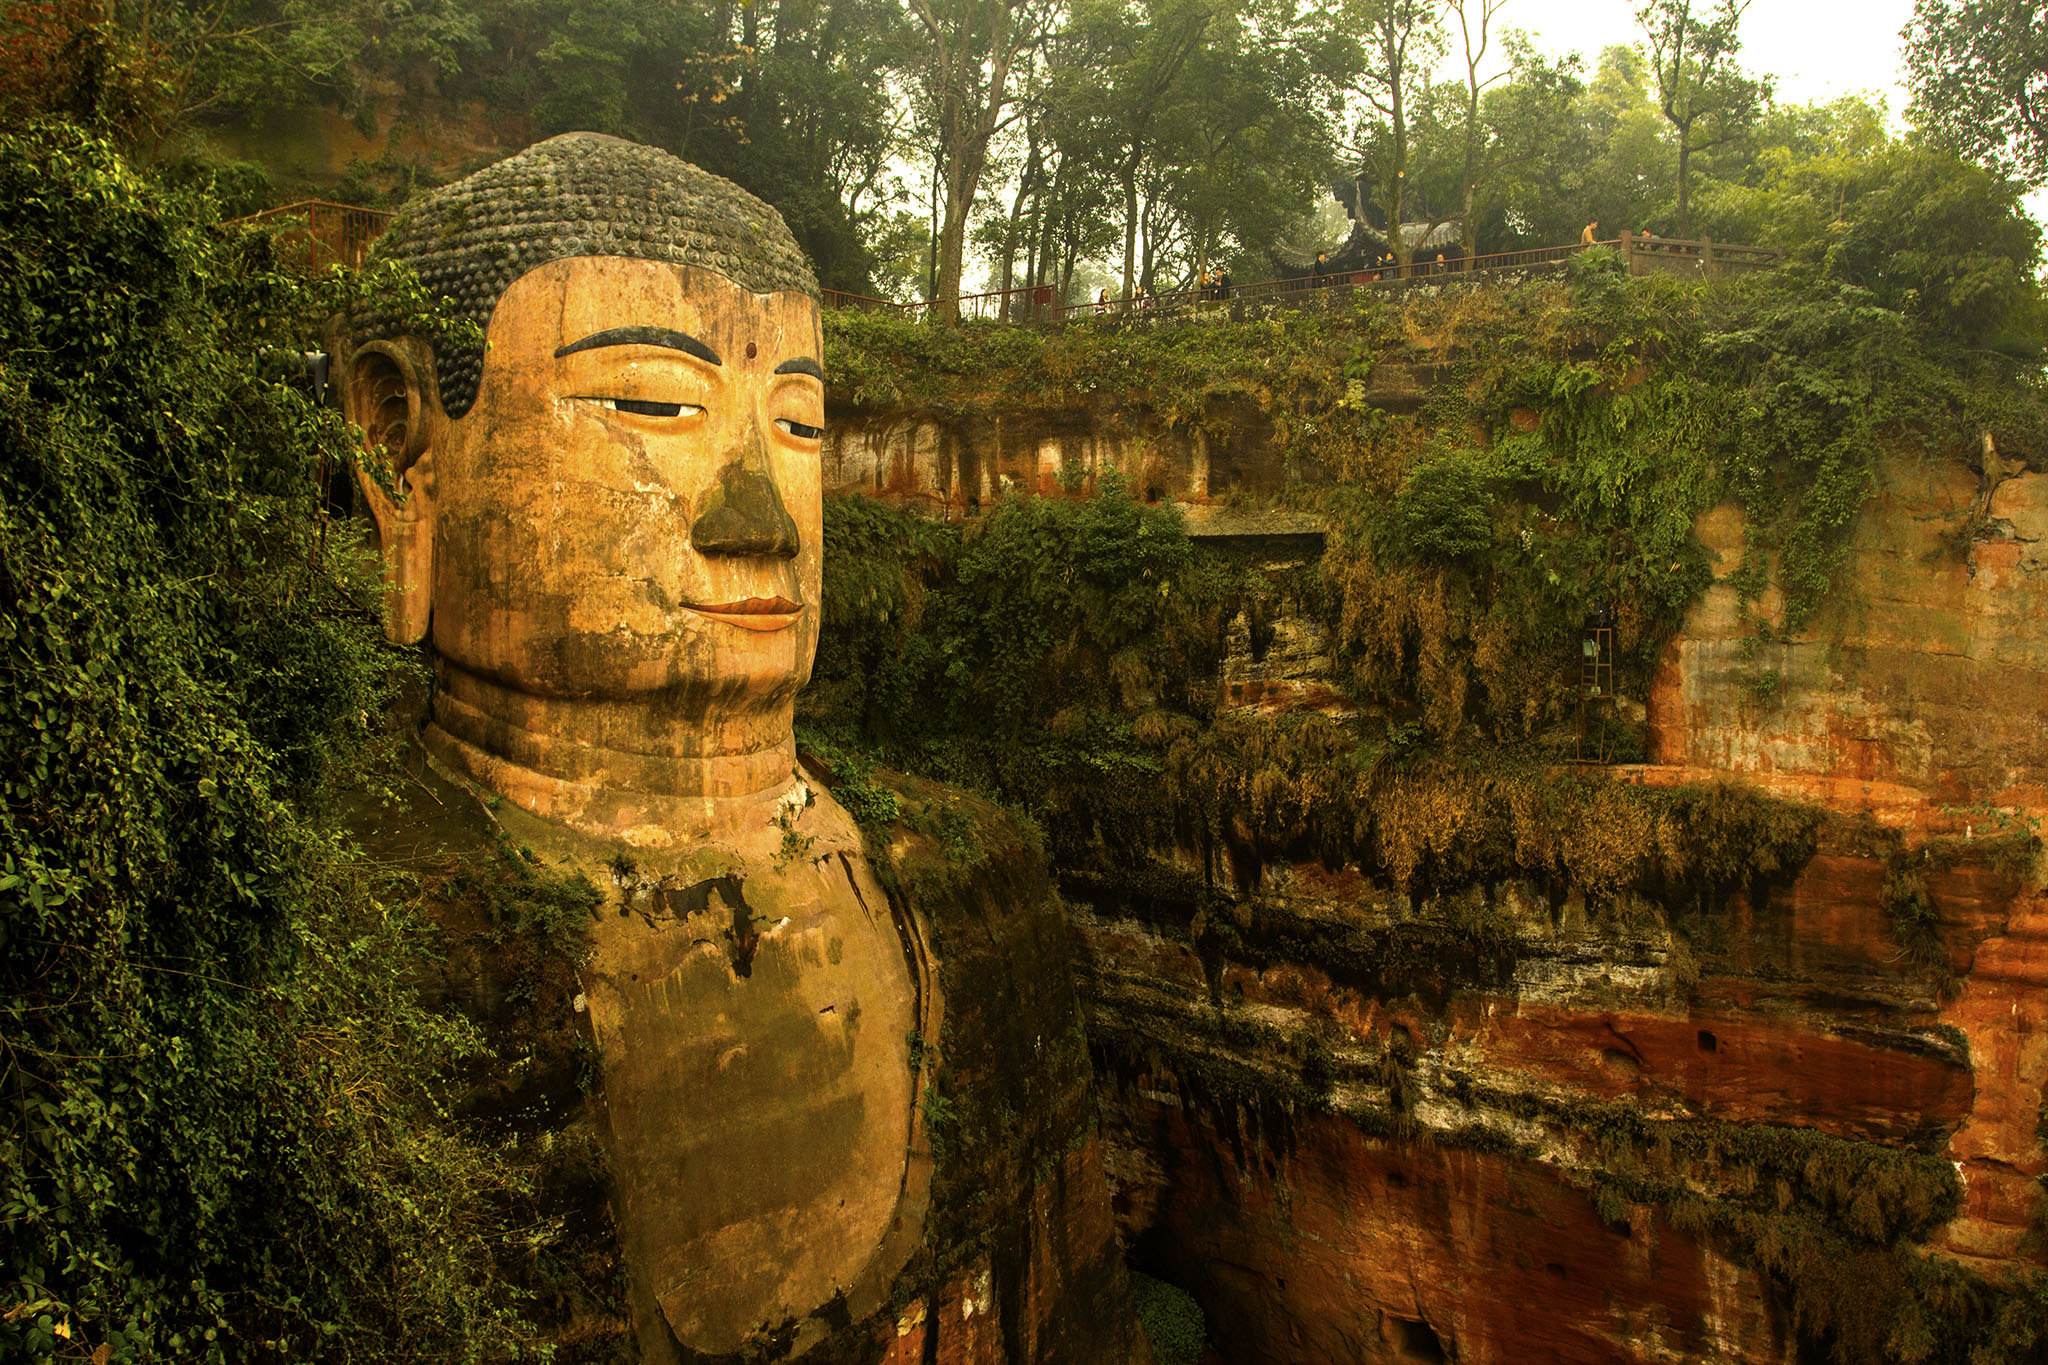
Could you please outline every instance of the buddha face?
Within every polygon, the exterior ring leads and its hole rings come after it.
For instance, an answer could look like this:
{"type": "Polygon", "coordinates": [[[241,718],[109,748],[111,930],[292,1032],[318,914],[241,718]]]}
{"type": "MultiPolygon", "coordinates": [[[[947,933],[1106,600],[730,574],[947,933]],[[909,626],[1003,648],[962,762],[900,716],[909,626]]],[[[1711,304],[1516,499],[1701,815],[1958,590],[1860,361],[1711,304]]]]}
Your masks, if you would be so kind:
{"type": "Polygon", "coordinates": [[[431,440],[431,638],[438,655],[463,669],[533,696],[607,700],[659,693],[692,711],[784,705],[807,679],[816,647],[820,588],[822,384],[818,306],[799,292],[755,295],[711,271],[617,256],[559,259],[517,278],[494,308],[476,401],[461,419],[443,423],[431,440]]]}

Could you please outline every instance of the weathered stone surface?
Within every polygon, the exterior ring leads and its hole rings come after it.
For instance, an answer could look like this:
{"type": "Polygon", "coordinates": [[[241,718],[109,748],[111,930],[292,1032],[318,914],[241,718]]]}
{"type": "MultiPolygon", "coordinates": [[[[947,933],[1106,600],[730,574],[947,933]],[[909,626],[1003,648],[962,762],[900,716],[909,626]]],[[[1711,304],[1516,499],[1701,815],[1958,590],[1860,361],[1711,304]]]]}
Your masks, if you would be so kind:
{"type": "Polygon", "coordinates": [[[1263,423],[1253,423],[1231,440],[1212,439],[1198,430],[1170,429],[1139,421],[1126,429],[1104,430],[1081,413],[1049,412],[1036,418],[993,417],[943,421],[926,416],[873,412],[834,402],[822,459],[827,491],[861,493],[947,516],[972,515],[1007,493],[1056,494],[1069,487],[1087,489],[1107,473],[1116,472],[1137,497],[1199,505],[1230,494],[1271,493],[1279,488],[1284,471],[1263,423]]]}
{"type": "MultiPolygon", "coordinates": [[[[1894,462],[1887,467],[1884,490],[1861,517],[1843,590],[1811,630],[1746,662],[1736,595],[1726,583],[1714,587],[1667,655],[1651,699],[1652,757],[1659,762],[1744,778],[1911,829],[1990,834],[2001,809],[2022,822],[2048,816],[2048,474],[2021,472],[2002,478],[1984,499],[1982,476],[1959,465],[1894,462]],[[1780,669],[1779,700],[1760,705],[1744,686],[1758,669],[1780,669]],[[1980,499],[1983,513],[1965,545],[1953,542],[1980,499]]],[[[1942,1244],[1984,1268],[2026,1258],[2023,1244],[2048,1164],[2037,1129],[2048,1072],[2048,1012],[2040,899],[2004,896],[1968,897],[1952,881],[1946,903],[1966,942],[1950,941],[1963,984],[1940,1018],[1966,1035],[1976,1093],[1969,1118],[1950,1147],[1965,1177],[1965,1210],[1942,1244]]],[[[1867,882],[1807,911],[1793,933],[1802,944],[1842,944],[1821,921],[1876,897],[1867,882]]],[[[1739,512],[1722,508],[1699,528],[1724,574],[1739,560],[1743,535],[1739,512]]],[[[1874,938],[1857,951],[1881,970],[1884,945],[1874,938]]]]}
{"type": "MultiPolygon", "coordinates": [[[[2022,474],[2003,480],[1990,500],[1987,519],[1963,553],[1947,539],[1964,527],[1979,480],[1961,465],[1894,462],[1887,467],[1885,487],[1858,521],[1854,552],[1842,587],[1810,630],[1784,645],[1747,645],[1737,593],[1725,580],[1711,589],[1670,648],[1649,702],[1653,762],[1773,780],[1780,791],[1807,790],[1832,805],[1868,805],[1881,810],[1979,803],[2039,811],[2048,805],[2048,567],[2048,474],[2022,474]],[[1780,679],[1769,700],[1759,700],[1752,683],[1773,668],[1780,679]]],[[[1724,576],[1740,563],[1744,534],[1739,510],[1725,507],[1703,519],[1699,531],[1724,576]]],[[[1778,608],[1768,599],[1758,607],[1768,617],[1778,608]]]]}
{"type": "MultiPolygon", "coordinates": [[[[1680,960],[1655,930],[1633,942],[1577,918],[1517,912],[1520,959],[1510,988],[1460,990],[1444,1005],[1373,997],[1303,962],[1213,966],[1186,940],[1124,917],[1080,914],[1095,1036],[1118,1078],[1107,1128],[1118,1212],[1144,1265],[1193,1288],[1206,1306],[1227,1360],[1790,1360],[1796,1347],[1781,1299],[1725,1251],[1671,1227],[1654,1208],[1597,1209],[1587,1166],[1598,1150],[1557,1140],[1574,1113],[1623,1103],[1638,1114],[1692,1122],[1780,1125],[1911,1149],[1968,1127],[1982,1099],[1958,1042],[1937,1029],[1934,1001],[1866,997],[1857,952],[1770,955],[1766,976],[1713,975],[1727,966],[1710,955],[1694,988],[1680,989],[1680,960]],[[1301,1059],[1321,1047],[1337,1080],[1326,1101],[1312,1101],[1301,1059]],[[1406,1059],[1398,1102],[1375,1067],[1391,1048],[1406,1059]],[[1389,1136],[1386,1115],[1399,1103],[1410,1130],[1389,1136]],[[1563,1116],[1564,1128],[1525,1120],[1532,1108],[1563,1116]],[[1475,1144],[1475,1125],[1498,1136],[1475,1144]]],[[[1282,875],[1290,903],[1344,886],[1343,877],[1282,875]]],[[[1778,912],[1844,878],[1830,866],[1773,902],[1778,912]]]]}
{"type": "Polygon", "coordinates": [[[1336,1116],[1304,1115],[1272,1131],[1237,1128],[1182,1103],[1174,1076],[1155,1072],[1138,1077],[1116,1098],[1114,1134],[1122,1149],[1120,1211],[1142,1230],[1140,1252],[1204,1301],[1223,1359],[1250,1362],[1312,1361],[1609,1362],[1620,1360],[1766,1361],[1783,1358],[1763,1291],[1755,1278],[1643,1210],[1631,1210],[1626,1231],[1605,1224],[1579,1189],[1545,1168],[1495,1154],[1383,1142],[1336,1116]]]}
{"type": "Polygon", "coordinates": [[[2016,1263],[2041,1263],[2038,1233],[2048,1162],[2043,1126],[2048,1126],[2048,895],[2035,894],[2016,905],[2004,932],[1981,943],[1956,999],[1943,1012],[1943,1020],[1968,1038],[1975,1094],[1972,1109],[1948,1146],[1964,1180],[1963,1215],[1945,1229],[1939,1246],[1993,1274],[2016,1263]]]}
{"type": "Polygon", "coordinates": [[[929,926],[928,948],[947,1013],[939,1033],[923,1035],[941,1102],[932,1137],[936,1163],[928,1240],[899,1291],[918,1290],[918,1299],[900,1312],[888,1359],[959,1365],[1034,1362],[1050,1365],[1147,1365],[1150,1355],[1130,1311],[1121,1248],[1107,1198],[1095,1094],[1074,974],[1074,939],[1048,878],[1042,851],[1008,816],[977,800],[933,784],[895,779],[907,807],[971,830],[971,855],[940,847],[929,835],[898,828],[887,844],[892,894],[929,926]]]}
{"type": "Polygon", "coordinates": [[[423,745],[445,774],[467,782],[516,844],[607,889],[581,992],[602,1077],[613,1201],[641,1359],[873,1360],[898,1334],[900,1306],[929,1297],[925,1360],[1085,1361],[1135,1359],[1124,1283],[1086,1128],[1088,1074],[1059,917],[1030,844],[936,882],[872,860],[860,830],[795,756],[791,706],[813,667],[821,600],[823,383],[816,286],[780,219],[752,197],[659,151],[580,134],[551,140],[425,198],[384,241],[486,328],[484,347],[375,332],[341,340],[346,401],[391,479],[362,478],[391,580],[389,634],[400,643],[430,642],[437,676],[423,745]],[[944,1333],[940,1308],[950,1285],[962,1314],[985,1301],[1000,1333],[944,1333]],[[975,1141],[941,1143],[941,1116],[981,1114],[975,1141]],[[1045,969],[1058,988],[1011,975],[1045,969]]]}
{"type": "MultiPolygon", "coordinates": [[[[1948,1158],[1961,1176],[1961,1212],[1934,1234],[1933,1248],[1995,1278],[2043,1263],[2036,1225],[2048,1161],[2040,1129],[2048,1070],[2048,905],[2033,871],[2015,871],[1983,838],[2048,816],[2048,477],[2020,472],[1996,486],[1965,550],[1952,541],[1981,488],[1967,469],[1895,464],[1861,523],[1842,593],[1801,637],[1757,651],[1727,583],[1713,589],[1672,646],[1650,702],[1652,762],[1614,775],[1659,786],[1735,780],[1844,814],[1796,877],[1691,910],[1679,936],[1668,922],[1683,906],[1591,913],[1508,885],[1490,893],[1516,930],[1511,980],[1467,983],[1441,1002],[1386,994],[1285,955],[1252,966],[1158,912],[1102,894],[1080,919],[1097,1043],[1120,1079],[1108,1121],[1118,1212],[1143,1262],[1197,1290],[1230,1360],[1791,1360],[1799,1348],[1781,1288],[1636,1205],[1620,1230],[1596,1206],[1583,1163],[1605,1159],[1567,1134],[1579,1115],[1643,1114],[1690,1124],[1765,1125],[1948,1158]],[[1947,852],[1922,873],[1934,914],[1932,962],[1910,959],[1891,914],[1898,855],[1864,815],[1916,845],[1943,834],[1947,852]]],[[[1335,925],[1394,924],[1408,911],[1351,869],[1268,868],[1258,894],[1271,911],[1335,925]]],[[[1722,508],[1699,528],[1725,575],[1740,561],[1740,516],[1722,508]]]]}

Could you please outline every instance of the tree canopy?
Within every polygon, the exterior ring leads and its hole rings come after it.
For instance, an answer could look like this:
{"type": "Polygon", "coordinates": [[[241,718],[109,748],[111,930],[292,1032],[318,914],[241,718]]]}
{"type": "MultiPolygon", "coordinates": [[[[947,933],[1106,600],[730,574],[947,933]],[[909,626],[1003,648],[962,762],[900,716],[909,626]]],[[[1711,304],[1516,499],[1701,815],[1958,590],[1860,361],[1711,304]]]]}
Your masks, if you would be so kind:
{"type": "Polygon", "coordinates": [[[1905,38],[1914,117],[1945,145],[2030,184],[2048,183],[2048,12],[2027,0],[1919,0],[1905,38]]]}
{"type": "MultiPolygon", "coordinates": [[[[1981,309],[2012,292],[1986,275],[2030,275],[2036,262],[2017,192],[2048,174],[2042,22],[2034,7],[2002,0],[1921,0],[1908,40],[1918,131],[1903,140],[1863,101],[1801,107],[1774,102],[1771,78],[1743,65],[1743,0],[1644,0],[1637,45],[1551,60],[1517,29],[1518,0],[786,0],[677,6],[652,0],[211,0],[16,0],[0,22],[0,118],[59,108],[113,121],[146,158],[187,166],[248,208],[299,191],[384,203],[543,135],[584,127],[652,142],[737,180],[781,209],[831,289],[945,300],[984,286],[1042,300],[1180,290],[1217,265],[1241,282],[1304,268],[1318,250],[1406,254],[1425,230],[1460,255],[1574,241],[1582,227],[1742,239],[1823,256],[1862,199],[1908,183],[1936,189],[1949,211],[1917,206],[1904,226],[1939,234],[1973,284],[1914,284],[1915,307],[1981,309]],[[332,150],[368,138],[344,170],[332,150]]],[[[1902,258],[1890,275],[1926,271],[1902,258]]]]}

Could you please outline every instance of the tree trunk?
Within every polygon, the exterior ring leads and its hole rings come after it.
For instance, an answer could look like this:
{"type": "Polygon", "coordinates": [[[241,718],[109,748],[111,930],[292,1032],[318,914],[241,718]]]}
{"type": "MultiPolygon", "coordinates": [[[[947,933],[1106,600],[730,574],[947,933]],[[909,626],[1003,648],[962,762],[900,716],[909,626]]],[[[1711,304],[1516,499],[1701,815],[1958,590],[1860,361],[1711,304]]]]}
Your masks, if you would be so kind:
{"type": "Polygon", "coordinates": [[[952,173],[947,176],[939,242],[937,283],[934,298],[942,302],[933,315],[943,321],[957,321],[964,261],[964,242],[972,201],[973,188],[967,169],[956,162],[952,173]]]}
{"type": "Polygon", "coordinates": [[[1050,181],[1040,186],[1034,208],[1034,237],[1032,253],[1031,282],[1034,287],[1044,283],[1052,274],[1052,204],[1057,202],[1058,173],[1056,170],[1050,181]]]}
{"type": "MultiPolygon", "coordinates": [[[[1138,260],[1137,283],[1143,289],[1152,290],[1154,286],[1154,275],[1157,231],[1153,216],[1154,201],[1148,194],[1144,212],[1145,229],[1143,246],[1138,260]]],[[[1126,290],[1128,296],[1136,298],[1134,291],[1126,290]]]]}
{"type": "Polygon", "coordinates": [[[926,289],[926,297],[929,301],[938,299],[939,259],[939,202],[941,183],[941,158],[935,152],[933,178],[929,203],[928,226],[928,259],[926,289]]]}
{"type": "Polygon", "coordinates": [[[1000,305],[1002,320],[1009,321],[1011,308],[1009,294],[1013,286],[1020,221],[1028,184],[1028,174],[1020,180],[1004,230],[1001,264],[997,287],[1003,297],[1000,305]]]}
{"type": "Polygon", "coordinates": [[[1402,228],[1405,217],[1405,134],[1397,128],[1395,140],[1396,148],[1396,164],[1389,191],[1389,222],[1387,231],[1389,246],[1398,267],[1405,267],[1408,261],[1408,252],[1402,228]]]}
{"type": "Polygon", "coordinates": [[[1687,239],[1694,238],[1689,201],[1689,162],[1691,150],[1689,138],[1689,128],[1680,128],[1679,132],[1678,163],[1677,210],[1681,236],[1687,239]]]}
{"type": "Polygon", "coordinates": [[[1463,256],[1468,260],[1476,254],[1476,224],[1475,215],[1479,129],[1478,120],[1478,92],[1474,88],[1468,97],[1461,202],[1461,247],[1463,256]]]}
{"type": "Polygon", "coordinates": [[[1391,120],[1394,145],[1394,170],[1391,179],[1389,236],[1398,274],[1408,265],[1408,252],[1402,228],[1405,217],[1405,174],[1407,159],[1407,142],[1402,85],[1398,71],[1390,86],[1391,120]]]}
{"type": "Polygon", "coordinates": [[[934,179],[943,189],[943,209],[937,216],[933,320],[945,323],[957,321],[968,222],[987,161],[989,141],[1002,127],[1002,111],[1010,101],[1008,86],[1012,63],[1029,44],[1011,25],[1024,15],[1002,0],[992,0],[983,16],[990,26],[983,32],[949,6],[944,19],[922,0],[910,0],[910,8],[932,40],[926,86],[934,104],[934,179]]]}
{"type": "Polygon", "coordinates": [[[1136,176],[1138,156],[1135,147],[1122,168],[1122,184],[1124,192],[1124,215],[1125,227],[1122,266],[1122,290],[1124,299],[1132,297],[1135,245],[1137,229],[1137,199],[1136,176]]]}
{"type": "Polygon", "coordinates": [[[1045,209],[1043,186],[1034,192],[1031,228],[1027,238],[1025,278],[1025,285],[1035,290],[1041,278],[1041,256],[1040,249],[1043,238],[1042,226],[1045,209]]]}

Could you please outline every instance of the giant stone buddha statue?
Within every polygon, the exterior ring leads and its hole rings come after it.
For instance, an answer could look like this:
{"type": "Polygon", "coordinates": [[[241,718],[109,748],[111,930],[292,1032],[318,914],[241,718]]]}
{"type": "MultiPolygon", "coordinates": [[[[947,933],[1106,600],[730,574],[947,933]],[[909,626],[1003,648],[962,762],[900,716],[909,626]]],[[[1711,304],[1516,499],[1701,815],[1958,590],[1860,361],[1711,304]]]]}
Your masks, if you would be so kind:
{"type": "Polygon", "coordinates": [[[658,1360],[797,1354],[846,1323],[876,1313],[925,1231],[929,1177],[911,1038],[936,1038],[939,995],[917,925],[890,907],[849,817],[798,764],[792,738],[792,701],[808,679],[819,634],[823,388],[818,286],[779,215],[735,186],[658,150],[588,133],[550,139],[415,202],[379,246],[482,327],[483,346],[431,342],[374,319],[355,323],[341,363],[348,408],[390,476],[363,480],[388,572],[391,637],[428,644],[437,675],[423,742],[437,764],[484,796],[521,841],[590,872],[615,898],[599,925],[585,994],[601,1067],[619,1226],[642,1356],[658,1360]]]}

